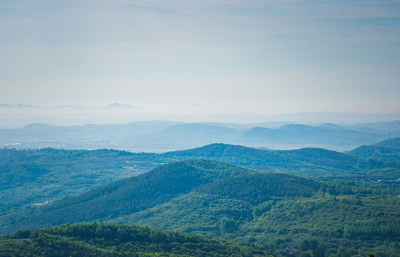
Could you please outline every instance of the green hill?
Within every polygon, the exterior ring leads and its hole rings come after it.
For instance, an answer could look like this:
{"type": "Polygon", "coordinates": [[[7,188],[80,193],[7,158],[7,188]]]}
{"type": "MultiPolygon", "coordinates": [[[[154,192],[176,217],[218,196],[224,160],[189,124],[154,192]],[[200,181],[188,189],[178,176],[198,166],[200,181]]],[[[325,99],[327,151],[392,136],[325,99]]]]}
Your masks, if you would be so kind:
{"type": "MultiPolygon", "coordinates": [[[[385,195],[379,195],[371,191],[354,188],[348,191],[342,190],[336,190],[328,187],[325,192],[323,188],[311,196],[307,196],[307,190],[301,190],[305,196],[293,196],[277,194],[271,195],[258,202],[240,192],[227,193],[223,190],[206,192],[199,190],[178,197],[167,202],[139,212],[117,218],[112,221],[118,224],[137,224],[149,226],[155,228],[200,234],[242,242],[255,243],[261,248],[275,250],[275,253],[285,249],[296,249],[301,252],[311,251],[312,256],[343,256],[366,256],[371,251],[383,256],[398,257],[400,246],[398,242],[400,238],[400,200],[397,196],[385,195]],[[304,247],[308,240],[317,245],[304,247]]],[[[255,194],[251,191],[250,196],[255,194]]],[[[241,186],[245,187],[246,183],[241,186]]]]}
{"type": "Polygon", "coordinates": [[[6,217],[0,221],[7,221],[14,230],[20,228],[36,228],[47,225],[57,225],[65,223],[72,223],[105,219],[109,219],[143,210],[168,201],[173,198],[191,191],[200,186],[210,182],[216,179],[235,175],[249,171],[229,164],[212,161],[196,160],[182,162],[178,162],[161,166],[156,168],[151,171],[141,175],[117,181],[82,194],[44,207],[36,211],[37,213],[26,217],[22,217],[17,221],[12,219],[11,221],[6,217]]]}
{"type": "Polygon", "coordinates": [[[57,225],[67,223],[71,223],[108,220],[148,209],[167,202],[177,197],[194,191],[221,196],[225,195],[235,199],[246,200],[253,204],[265,201],[275,196],[311,196],[324,186],[316,182],[304,178],[283,174],[259,173],[225,163],[206,160],[190,160],[164,165],[156,168],[151,171],[141,175],[121,180],[92,190],[82,194],[41,208],[33,209],[30,215],[23,211],[20,215],[11,215],[3,217],[0,221],[3,225],[2,233],[24,228],[37,228],[48,225],[57,225]]]}
{"type": "Polygon", "coordinates": [[[323,149],[311,148],[284,151],[272,150],[264,150],[236,145],[218,144],[211,144],[203,147],[181,151],[169,152],[161,154],[145,153],[134,153],[112,150],[97,150],[93,151],[79,150],[44,149],[40,150],[22,150],[0,149],[0,215],[11,212],[10,210],[53,202],[76,195],[94,188],[120,179],[138,175],[150,170],[162,164],[181,160],[200,159],[207,159],[225,162],[240,166],[259,169],[266,169],[276,171],[300,171],[299,176],[304,171],[316,171],[314,178],[322,171],[332,173],[348,172],[357,173],[371,169],[391,167],[400,168],[400,163],[387,163],[383,161],[367,161],[351,155],[323,149]]]}
{"type": "Polygon", "coordinates": [[[168,161],[161,156],[154,154],[139,153],[137,154],[121,151],[109,150],[96,150],[92,151],[84,150],[65,150],[57,149],[23,150],[0,149],[0,215],[7,213],[14,209],[18,209],[22,207],[31,207],[37,205],[42,205],[79,194],[99,186],[104,185],[117,180],[137,175],[168,161]]]}
{"type": "MultiPolygon", "coordinates": [[[[201,158],[227,162],[233,164],[253,169],[286,172],[323,181],[337,181],[361,184],[367,181],[371,183],[381,180],[395,181],[398,177],[399,163],[375,160],[364,160],[354,156],[324,149],[310,148],[283,151],[269,150],[262,150],[243,146],[220,144],[213,144],[198,148],[161,154],[143,153],[134,153],[112,150],[97,150],[93,151],[79,150],[44,149],[40,150],[20,150],[4,149],[0,150],[0,226],[4,227],[4,223],[9,223],[10,217],[15,217],[14,213],[23,212],[34,212],[38,209],[54,208],[50,204],[69,198],[68,203],[79,209],[82,202],[89,201],[97,207],[97,196],[92,199],[84,198],[97,191],[87,192],[93,189],[104,186],[113,192],[108,194],[110,210],[105,209],[104,214],[100,214],[102,208],[98,209],[88,210],[85,218],[78,217],[75,211],[70,214],[63,213],[61,206],[57,203],[61,217],[66,216],[65,222],[78,222],[82,220],[116,217],[132,210],[141,210],[150,206],[148,200],[143,198],[127,209],[116,206],[121,201],[115,201],[113,197],[120,194],[112,190],[113,185],[109,183],[125,178],[140,175],[162,164],[182,160],[188,160],[201,158]]],[[[52,224],[52,219],[38,218],[37,222],[22,220],[13,225],[24,223],[34,224],[38,222],[43,225],[52,224]]],[[[177,195],[173,193],[161,197],[153,205],[169,200],[177,195]]],[[[133,185],[136,179],[131,178],[133,185]]]]}
{"type": "Polygon", "coordinates": [[[400,138],[392,138],[394,139],[389,139],[378,143],[373,145],[364,145],[357,148],[349,152],[351,154],[360,158],[367,159],[376,159],[394,161],[400,162],[400,138]]]}
{"type": "Polygon", "coordinates": [[[284,174],[270,173],[247,173],[245,174],[241,174],[237,176],[222,178],[202,186],[197,190],[200,192],[214,195],[227,196],[235,199],[244,200],[254,204],[264,202],[272,197],[297,196],[297,197],[306,196],[310,197],[324,186],[319,183],[314,181],[299,177],[284,174]]]}
{"type": "Polygon", "coordinates": [[[305,178],[286,174],[259,172],[216,161],[204,160],[189,160],[163,165],[139,176],[123,179],[47,206],[43,206],[0,218],[3,233],[9,233],[20,229],[35,228],[66,223],[75,223],[101,221],[146,225],[153,228],[195,233],[249,244],[253,243],[262,249],[270,249],[277,253],[286,249],[297,249],[299,255],[308,253],[312,256],[323,257],[333,254],[341,256],[341,251],[349,251],[356,254],[342,256],[364,255],[371,250],[393,257],[400,235],[398,228],[400,223],[400,198],[391,194],[390,187],[386,191],[358,186],[346,186],[335,183],[326,184],[305,178]]]}
{"type": "Polygon", "coordinates": [[[26,230],[20,231],[0,239],[0,257],[19,256],[30,256],[35,257],[44,256],[96,256],[112,257],[116,256],[120,257],[127,256],[173,256],[177,257],[200,256],[270,256],[267,252],[249,247],[236,245],[226,242],[199,236],[173,232],[166,232],[137,226],[117,225],[96,223],[94,224],[64,225],[57,227],[51,227],[35,230],[26,230]]]}
{"type": "MultiPolygon", "coordinates": [[[[213,144],[202,147],[183,151],[170,152],[162,154],[144,153],[134,153],[112,150],[97,150],[93,151],[79,150],[46,149],[36,150],[22,150],[0,149],[0,221],[3,216],[18,212],[23,208],[27,208],[34,212],[37,207],[49,205],[64,199],[79,195],[90,190],[124,178],[140,175],[162,164],[182,160],[198,159],[200,158],[226,162],[253,169],[280,171],[290,171],[302,176],[308,176],[310,172],[315,172],[312,177],[337,176],[344,176],[344,179],[348,180],[346,172],[359,175],[361,171],[368,169],[369,162],[356,157],[322,149],[305,149],[286,151],[263,150],[241,146],[221,144],[213,144]]],[[[379,172],[375,172],[376,180],[383,179],[396,179],[396,177],[386,175],[382,177],[379,172]]],[[[375,161],[375,166],[384,167],[385,163],[381,161],[375,161]]],[[[385,170],[385,174],[390,174],[385,170]]]]}
{"type": "MultiPolygon", "coordinates": [[[[260,169],[302,171],[333,172],[337,173],[344,171],[357,172],[371,168],[369,162],[350,155],[322,149],[313,148],[285,151],[262,150],[243,146],[220,144],[213,144],[202,147],[183,151],[169,152],[163,154],[143,153],[134,153],[112,150],[97,150],[93,151],[79,150],[44,149],[40,150],[22,150],[0,149],[0,215],[8,213],[13,209],[17,210],[23,207],[31,207],[37,205],[43,205],[67,198],[120,179],[138,175],[155,168],[159,165],[180,160],[187,160],[200,158],[226,162],[240,166],[260,169]]],[[[385,167],[385,162],[378,161],[373,163],[379,167],[385,167]]]]}
{"type": "Polygon", "coordinates": [[[233,164],[242,166],[265,167],[270,165],[274,165],[285,162],[290,161],[283,156],[277,151],[269,151],[261,150],[254,148],[236,145],[220,144],[210,144],[202,147],[186,150],[165,153],[163,156],[173,159],[185,160],[194,158],[198,158],[209,159],[232,163],[233,164]]]}
{"type": "Polygon", "coordinates": [[[393,149],[399,149],[400,151],[400,138],[393,138],[391,139],[385,140],[380,142],[374,145],[377,145],[375,146],[385,147],[393,149]]]}
{"type": "MultiPolygon", "coordinates": [[[[366,161],[354,156],[347,154],[329,150],[317,148],[306,148],[295,150],[264,150],[236,145],[218,144],[211,144],[203,147],[192,149],[165,153],[163,156],[167,158],[183,160],[198,158],[210,159],[219,161],[228,162],[237,165],[247,167],[264,167],[272,169],[305,170],[316,171],[325,170],[338,172],[339,171],[358,171],[370,168],[370,164],[366,161]]],[[[385,165],[382,161],[379,165],[383,166],[385,165]]]]}

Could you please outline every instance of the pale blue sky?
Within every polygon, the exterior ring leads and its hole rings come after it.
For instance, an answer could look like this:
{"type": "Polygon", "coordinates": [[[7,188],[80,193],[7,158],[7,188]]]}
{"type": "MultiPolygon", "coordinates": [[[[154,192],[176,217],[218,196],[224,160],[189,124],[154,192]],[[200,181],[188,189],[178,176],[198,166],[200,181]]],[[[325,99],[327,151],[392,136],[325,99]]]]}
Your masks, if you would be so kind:
{"type": "Polygon", "coordinates": [[[156,112],[196,112],[204,115],[215,113],[247,113],[264,115],[300,112],[400,112],[400,1],[324,0],[254,0],[250,1],[228,0],[173,0],[169,1],[155,0],[85,0],[54,1],[48,0],[0,0],[0,103],[43,105],[82,105],[93,106],[106,105],[116,102],[137,106],[156,112]]]}

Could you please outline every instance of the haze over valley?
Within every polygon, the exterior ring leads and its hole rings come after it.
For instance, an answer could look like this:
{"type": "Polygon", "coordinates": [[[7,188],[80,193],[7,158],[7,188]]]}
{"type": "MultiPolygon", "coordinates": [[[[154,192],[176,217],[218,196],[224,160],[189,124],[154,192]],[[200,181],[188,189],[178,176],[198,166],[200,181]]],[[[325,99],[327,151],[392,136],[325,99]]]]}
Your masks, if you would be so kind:
{"type": "Polygon", "coordinates": [[[213,256],[256,257],[400,257],[400,2],[396,0],[283,0],[202,0],[101,0],[95,1],[1,0],[0,8],[0,257],[94,256],[109,257],[213,256]]]}
{"type": "Polygon", "coordinates": [[[36,123],[27,125],[21,128],[13,129],[0,129],[0,145],[4,148],[29,149],[44,148],[85,149],[102,149],[107,148],[125,150],[136,152],[163,152],[198,147],[208,144],[215,143],[237,144],[260,148],[285,149],[293,149],[307,147],[318,147],[341,151],[350,150],[361,145],[372,144],[386,139],[400,136],[400,121],[346,125],[340,125],[329,123],[314,125],[294,124],[290,122],[245,124],[208,122],[191,123],[168,121],[140,121],[122,124],[114,124],[63,126],[58,126],[36,123]]]}

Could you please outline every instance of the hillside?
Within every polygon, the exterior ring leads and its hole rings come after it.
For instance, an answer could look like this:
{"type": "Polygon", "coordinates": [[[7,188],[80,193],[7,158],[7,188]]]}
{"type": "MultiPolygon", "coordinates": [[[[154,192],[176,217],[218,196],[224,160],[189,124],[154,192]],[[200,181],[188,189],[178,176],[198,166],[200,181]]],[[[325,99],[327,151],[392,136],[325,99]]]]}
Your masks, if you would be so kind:
{"type": "Polygon", "coordinates": [[[392,139],[388,139],[372,145],[364,145],[357,148],[348,153],[364,159],[376,159],[385,160],[396,161],[400,162],[400,138],[394,138],[392,139]]]}
{"type": "Polygon", "coordinates": [[[134,176],[142,173],[168,161],[162,157],[154,154],[135,154],[123,151],[109,150],[97,150],[93,151],[83,150],[63,150],[57,149],[23,150],[0,149],[0,215],[8,212],[12,209],[37,205],[41,205],[47,202],[52,202],[81,193],[96,187],[102,185],[124,178],[134,176]]]}
{"type": "Polygon", "coordinates": [[[0,239],[0,256],[4,257],[13,256],[30,256],[34,257],[43,256],[105,256],[109,257],[114,256],[176,256],[174,257],[202,256],[270,256],[266,251],[258,250],[250,247],[234,245],[230,243],[204,237],[174,232],[167,232],[135,226],[103,224],[97,223],[93,224],[65,225],[57,227],[49,227],[37,230],[27,230],[19,231],[6,237],[0,239]]]}
{"type": "Polygon", "coordinates": [[[182,160],[186,160],[194,158],[200,158],[216,160],[224,162],[228,162],[236,165],[243,166],[260,167],[264,167],[278,163],[282,163],[286,162],[290,160],[276,151],[268,151],[237,145],[233,145],[218,143],[197,148],[186,150],[179,151],[169,152],[162,154],[164,156],[168,158],[182,160]]]}
{"type": "Polygon", "coordinates": [[[321,146],[328,146],[331,148],[339,148],[375,142],[383,138],[381,132],[374,130],[365,131],[361,129],[345,127],[334,124],[323,124],[319,126],[312,126],[300,124],[288,124],[276,129],[260,127],[253,128],[243,133],[238,142],[242,144],[247,144],[251,143],[256,144],[278,144],[295,145],[305,147],[312,145],[321,146]]]}
{"type": "Polygon", "coordinates": [[[1,233],[8,233],[19,229],[36,228],[67,223],[106,221],[117,223],[141,224],[155,228],[194,233],[246,243],[255,243],[262,249],[269,249],[277,253],[286,249],[296,249],[302,253],[310,252],[315,256],[328,256],[332,253],[339,254],[344,249],[363,255],[372,250],[393,257],[390,252],[397,247],[394,243],[399,239],[400,209],[400,199],[391,193],[396,185],[381,187],[375,183],[371,184],[374,188],[367,188],[365,183],[361,186],[346,186],[331,182],[327,184],[287,174],[258,172],[220,162],[207,160],[189,160],[163,165],[139,176],[123,179],[76,196],[48,205],[0,217],[1,233]],[[315,243],[308,244],[310,240],[315,243]]]}
{"type": "MultiPolygon", "coordinates": [[[[272,169],[301,170],[318,171],[322,170],[335,171],[358,171],[370,168],[370,164],[366,161],[354,156],[330,150],[315,148],[307,148],[296,150],[264,150],[236,145],[220,144],[211,144],[203,147],[180,151],[168,152],[161,155],[167,158],[178,160],[184,160],[196,158],[200,158],[216,160],[226,162],[245,167],[260,167],[272,169]]],[[[379,165],[383,166],[385,165],[382,161],[379,165]]]]}
{"type": "Polygon", "coordinates": [[[182,194],[187,193],[202,185],[223,177],[232,176],[249,171],[232,165],[213,161],[191,160],[193,161],[180,162],[164,165],[156,168],[149,172],[138,176],[120,180],[95,189],[74,197],[46,206],[36,211],[37,213],[27,218],[23,218],[18,216],[9,218],[8,215],[0,219],[1,223],[6,224],[6,231],[10,232],[13,230],[21,228],[36,228],[47,225],[57,225],[65,223],[72,223],[105,219],[109,219],[143,210],[165,202],[182,194]]]}
{"type": "Polygon", "coordinates": [[[204,193],[194,192],[174,199],[168,202],[137,213],[120,217],[112,221],[118,224],[137,224],[149,226],[155,228],[194,233],[243,242],[254,243],[266,249],[302,249],[302,244],[308,240],[313,240],[320,247],[304,249],[313,251],[314,256],[327,256],[345,249],[350,250],[361,256],[365,256],[370,252],[380,253],[384,256],[398,257],[398,250],[400,250],[400,244],[396,243],[400,238],[400,201],[394,196],[381,197],[368,193],[354,195],[354,193],[337,195],[323,194],[312,197],[275,197],[258,204],[228,196],[220,196],[204,193]]]}
{"type": "Polygon", "coordinates": [[[24,228],[36,228],[47,225],[57,225],[65,223],[72,223],[92,221],[107,220],[134,213],[151,208],[157,205],[165,203],[175,198],[191,192],[201,192],[214,195],[222,196],[226,195],[235,199],[248,201],[252,204],[263,202],[275,196],[311,196],[322,188],[321,184],[304,178],[283,174],[258,173],[225,163],[206,160],[189,160],[191,161],[178,162],[161,166],[141,175],[121,180],[92,190],[77,196],[35,209],[30,215],[24,212],[19,215],[10,215],[0,218],[0,222],[3,226],[2,233],[10,232],[24,228]]]}
{"type": "Polygon", "coordinates": [[[212,144],[197,148],[160,154],[148,153],[135,153],[113,150],[65,150],[57,149],[23,150],[0,149],[0,215],[25,207],[33,207],[47,204],[67,198],[120,179],[139,175],[156,167],[163,164],[181,160],[202,159],[221,161],[248,168],[292,173],[302,176],[311,176],[317,179],[325,178],[336,179],[340,177],[348,181],[350,176],[367,179],[397,179],[396,170],[400,167],[399,163],[370,160],[363,160],[352,155],[316,148],[310,148],[280,151],[276,150],[264,150],[236,145],[218,144],[212,144]]]}
{"type": "Polygon", "coordinates": [[[386,140],[376,143],[375,145],[380,147],[384,147],[394,149],[399,149],[400,151],[400,138],[394,138],[386,140]]]}

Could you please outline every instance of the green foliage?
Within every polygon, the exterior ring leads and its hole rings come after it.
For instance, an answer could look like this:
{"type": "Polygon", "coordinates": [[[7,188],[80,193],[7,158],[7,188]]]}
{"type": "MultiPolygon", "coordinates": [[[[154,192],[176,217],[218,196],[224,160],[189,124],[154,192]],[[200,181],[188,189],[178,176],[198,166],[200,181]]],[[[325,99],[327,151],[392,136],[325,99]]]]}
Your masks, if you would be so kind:
{"type": "Polygon", "coordinates": [[[360,222],[349,224],[345,226],[344,231],[344,236],[348,238],[352,238],[375,239],[379,239],[383,240],[385,239],[400,240],[400,221],[388,220],[386,221],[380,221],[360,222]]]}
{"type": "Polygon", "coordinates": [[[193,192],[176,198],[168,202],[140,212],[116,218],[113,222],[121,224],[127,223],[130,224],[145,224],[152,227],[162,229],[212,235],[213,236],[221,236],[219,225],[222,223],[222,219],[229,218],[238,222],[247,219],[251,214],[252,205],[244,201],[215,195],[211,195],[197,192],[193,192]]]}
{"type": "Polygon", "coordinates": [[[250,171],[231,165],[213,161],[193,160],[192,161],[180,162],[164,165],[154,169],[150,172],[137,176],[115,182],[80,195],[37,210],[29,219],[21,218],[18,221],[18,216],[13,217],[10,228],[5,228],[3,233],[11,231],[16,228],[35,228],[48,225],[57,225],[65,223],[73,223],[87,221],[105,220],[140,211],[168,201],[177,196],[187,193],[204,184],[209,183],[215,179],[238,174],[250,171]]]}
{"type": "Polygon", "coordinates": [[[33,207],[43,205],[68,197],[73,196],[102,185],[124,178],[143,173],[144,171],[166,162],[163,157],[155,154],[135,154],[121,151],[109,150],[98,150],[94,151],[78,150],[63,150],[53,149],[31,150],[20,150],[0,149],[0,215],[9,213],[13,210],[18,210],[22,207],[33,207]],[[156,155],[157,161],[154,161],[156,155]]]}
{"type": "Polygon", "coordinates": [[[374,145],[367,145],[361,146],[349,152],[351,154],[358,157],[365,159],[377,159],[395,161],[400,162],[400,138],[394,138],[392,139],[386,140],[378,143],[374,145]]]}
{"type": "Polygon", "coordinates": [[[113,221],[120,223],[137,223],[157,228],[190,232],[225,238],[242,242],[252,242],[270,249],[281,249],[294,248],[318,256],[328,256],[328,252],[336,254],[340,246],[349,249],[360,251],[362,247],[368,247],[366,251],[379,248],[383,240],[390,240],[387,242],[397,242],[397,236],[379,237],[376,232],[374,237],[363,237],[363,235],[355,235],[350,237],[347,235],[350,224],[356,220],[361,221],[375,220],[383,223],[388,220],[400,223],[400,198],[388,196],[379,196],[371,194],[360,197],[356,195],[343,195],[333,196],[327,193],[317,193],[312,197],[276,197],[263,203],[256,204],[243,200],[234,200],[232,196],[218,196],[201,193],[193,193],[174,199],[169,202],[138,213],[119,218],[113,221]],[[222,226],[230,223],[234,229],[230,230],[222,226]]]}
{"type": "Polygon", "coordinates": [[[231,233],[237,230],[237,225],[235,221],[231,218],[226,217],[222,218],[219,228],[220,228],[220,232],[223,234],[227,233],[231,233]]]}
{"type": "MultiPolygon", "coordinates": [[[[298,256],[363,256],[372,251],[383,256],[394,257],[399,256],[400,199],[395,195],[400,193],[399,185],[393,184],[375,183],[380,179],[397,178],[399,169],[396,163],[373,160],[364,160],[344,154],[320,149],[305,149],[289,151],[267,151],[238,146],[215,144],[203,148],[160,154],[135,154],[110,150],[88,151],[74,151],[47,149],[36,151],[0,150],[0,182],[4,184],[0,193],[0,199],[4,199],[3,213],[9,212],[11,206],[15,207],[40,199],[34,195],[52,196],[59,200],[65,189],[67,195],[80,193],[73,197],[44,206],[32,208],[0,217],[0,223],[3,233],[22,229],[67,223],[102,221],[146,225],[154,228],[196,233],[246,243],[253,243],[262,248],[285,253],[291,249],[298,256]],[[215,161],[203,160],[192,160],[164,165],[144,174],[100,186],[119,177],[128,176],[163,162],[178,159],[190,159],[196,157],[222,160],[259,169],[266,166],[284,173],[258,172],[215,161]],[[85,189],[97,186],[95,189],[82,193],[85,189]],[[25,194],[23,188],[31,188],[25,194]],[[9,179],[14,182],[7,185],[9,179]],[[291,173],[299,176],[284,174],[291,173]],[[18,192],[15,196],[11,192],[18,192]]],[[[52,249],[68,250],[71,256],[81,251],[90,256],[126,256],[132,248],[123,248],[124,240],[112,226],[105,226],[98,230],[80,225],[71,229],[78,234],[49,233],[50,230],[22,230],[0,243],[11,255],[13,248],[25,250],[21,256],[29,256],[30,248],[45,251],[52,249]],[[86,236],[77,238],[77,234],[86,236]]],[[[155,251],[136,253],[148,256],[166,254],[165,249],[152,246],[155,251]]],[[[160,233],[154,232],[151,237],[158,242],[167,240],[160,233]]],[[[239,250],[238,256],[251,255],[248,248],[239,250]]],[[[168,255],[194,255],[183,252],[167,252],[168,255]]]]}
{"type": "Polygon", "coordinates": [[[269,201],[266,201],[257,205],[253,207],[253,212],[252,210],[253,218],[255,219],[259,217],[264,213],[270,210],[275,203],[274,199],[269,201]]]}
{"type": "Polygon", "coordinates": [[[303,178],[285,174],[273,173],[248,173],[237,176],[220,179],[205,185],[199,188],[200,192],[211,194],[227,196],[237,199],[245,200],[249,202],[258,204],[266,201],[275,196],[311,196],[319,190],[322,185],[317,182],[303,178]]]}
{"type": "MultiPolygon", "coordinates": [[[[94,151],[49,149],[35,150],[20,150],[0,149],[0,216],[15,211],[20,211],[22,207],[34,208],[79,194],[102,185],[124,178],[141,174],[161,164],[175,161],[202,158],[223,161],[242,166],[261,169],[285,171],[302,176],[307,176],[322,180],[336,180],[341,179],[347,182],[358,183],[362,179],[366,180],[397,179],[399,164],[394,162],[386,162],[375,160],[366,161],[350,155],[322,149],[305,149],[285,151],[269,151],[241,146],[221,144],[214,144],[190,150],[163,153],[165,154],[134,153],[112,150],[98,150],[94,151]]],[[[211,168],[223,169],[215,167],[222,164],[212,164],[211,168]]]]}
{"type": "Polygon", "coordinates": [[[230,243],[204,237],[174,232],[169,232],[149,229],[144,227],[121,225],[118,226],[109,224],[96,223],[94,224],[62,225],[58,227],[49,227],[37,230],[14,233],[5,238],[0,240],[0,256],[4,257],[9,256],[270,256],[267,252],[249,247],[245,246],[240,246],[230,243]]]}
{"type": "MultiPolygon", "coordinates": [[[[212,144],[203,147],[187,150],[166,153],[162,155],[169,158],[184,160],[196,158],[200,158],[209,159],[232,163],[233,164],[248,167],[266,167],[276,169],[282,169],[295,170],[306,169],[315,171],[326,170],[338,172],[339,171],[362,170],[370,167],[368,162],[357,157],[351,155],[323,149],[315,148],[307,148],[296,150],[287,150],[283,151],[271,150],[263,150],[236,145],[218,144],[212,144]]],[[[384,162],[379,162],[380,166],[384,166],[384,162]]]]}

